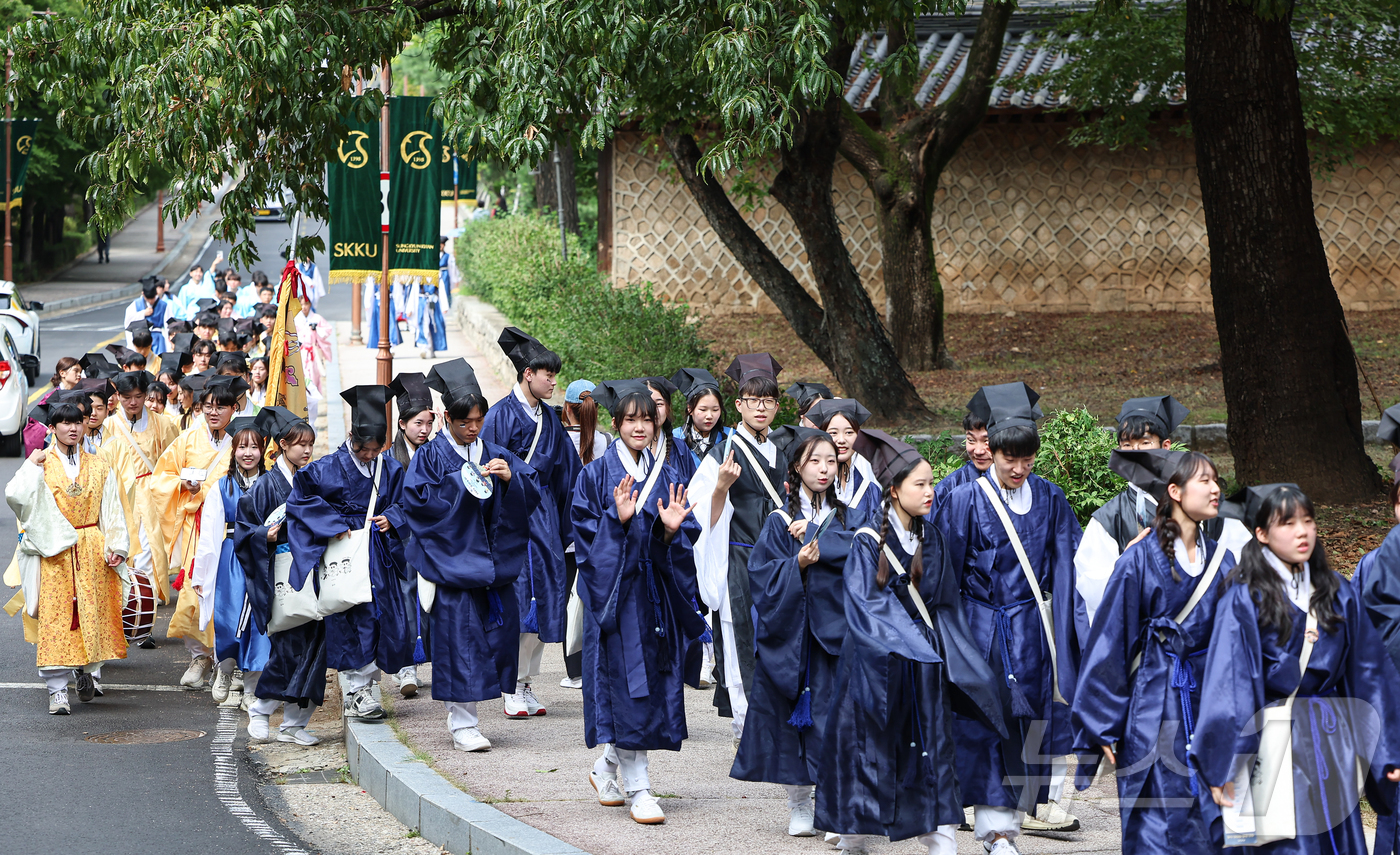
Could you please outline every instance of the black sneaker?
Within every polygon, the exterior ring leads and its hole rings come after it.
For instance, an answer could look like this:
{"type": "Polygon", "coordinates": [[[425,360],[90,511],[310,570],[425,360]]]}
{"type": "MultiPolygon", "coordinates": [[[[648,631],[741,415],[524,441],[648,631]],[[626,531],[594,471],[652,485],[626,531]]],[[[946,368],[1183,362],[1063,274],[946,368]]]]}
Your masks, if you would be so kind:
{"type": "Polygon", "coordinates": [[[76,687],[79,700],[84,703],[92,701],[96,695],[96,689],[94,680],[91,674],[81,670],[76,671],[76,687]]]}

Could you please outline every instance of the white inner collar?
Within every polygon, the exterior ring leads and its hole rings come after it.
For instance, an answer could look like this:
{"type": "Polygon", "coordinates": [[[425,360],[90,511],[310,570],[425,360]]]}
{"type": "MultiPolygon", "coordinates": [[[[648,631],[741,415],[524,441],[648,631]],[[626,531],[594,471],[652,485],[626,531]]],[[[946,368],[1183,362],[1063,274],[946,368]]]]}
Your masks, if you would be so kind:
{"type": "MultiPolygon", "coordinates": [[[[1182,538],[1178,537],[1174,539],[1174,555],[1176,560],[1190,577],[1199,577],[1205,570],[1205,544],[1198,527],[1197,533],[1196,558],[1194,562],[1189,560],[1186,544],[1182,538]]],[[[1221,548],[1218,544],[1216,548],[1221,548]]]]}
{"type": "Polygon", "coordinates": [[[615,453],[627,472],[636,481],[640,483],[644,482],[651,467],[652,456],[649,450],[644,449],[639,460],[634,460],[631,451],[622,439],[618,439],[614,444],[615,453]]]}
{"type": "Polygon", "coordinates": [[[285,455],[279,455],[276,466],[286,479],[289,484],[293,481],[295,472],[286,461],[285,455]]]}
{"type": "Polygon", "coordinates": [[[538,403],[533,406],[529,404],[518,382],[513,388],[513,392],[516,398],[522,405],[530,416],[537,422],[542,418],[542,403],[538,403]]]}
{"type": "Polygon", "coordinates": [[[776,465],[777,448],[771,439],[771,429],[764,441],[760,443],[757,436],[741,421],[736,429],[749,443],[752,447],[756,449],[769,466],[776,465]]]}
{"type": "Polygon", "coordinates": [[[917,547],[918,541],[916,535],[906,529],[902,523],[896,509],[892,507],[887,515],[890,522],[890,531],[896,535],[898,541],[905,552],[912,555],[917,547]]]}
{"type": "Polygon", "coordinates": [[[986,476],[992,483],[1001,498],[1007,505],[1010,511],[1018,515],[1026,515],[1030,510],[1033,503],[1033,494],[1030,488],[1030,475],[1023,481],[1020,487],[1014,490],[1007,490],[1001,484],[995,473],[995,465],[987,470],[986,476]]]}
{"type": "Polygon", "coordinates": [[[447,440],[453,449],[463,460],[480,465],[482,446],[480,438],[467,445],[457,443],[449,428],[443,432],[447,440]]]}
{"type": "Polygon", "coordinates": [[[342,447],[346,450],[351,460],[361,474],[368,478],[372,478],[373,474],[369,465],[359,460],[354,451],[351,445],[351,441],[348,439],[342,447]]]}
{"type": "Polygon", "coordinates": [[[137,420],[133,423],[130,419],[127,419],[124,410],[120,417],[126,420],[126,424],[133,433],[142,433],[147,429],[149,421],[147,417],[147,408],[143,405],[137,420]]]}
{"type": "Polygon", "coordinates": [[[1268,547],[1264,547],[1262,551],[1266,561],[1272,566],[1279,575],[1286,595],[1294,606],[1305,612],[1309,612],[1312,589],[1309,565],[1305,565],[1301,574],[1294,574],[1292,568],[1275,555],[1268,547]]]}

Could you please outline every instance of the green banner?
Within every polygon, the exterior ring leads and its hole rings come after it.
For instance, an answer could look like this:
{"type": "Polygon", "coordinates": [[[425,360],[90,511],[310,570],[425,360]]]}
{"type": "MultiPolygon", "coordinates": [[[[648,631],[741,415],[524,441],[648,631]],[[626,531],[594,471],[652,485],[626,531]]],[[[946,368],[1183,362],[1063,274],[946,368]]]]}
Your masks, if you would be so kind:
{"type": "Polygon", "coordinates": [[[362,282],[367,275],[381,273],[381,206],[379,179],[379,121],[361,122],[351,117],[342,117],[347,131],[338,142],[335,155],[328,165],[328,191],[330,210],[329,283],[362,282]]]}
{"type": "MultiPolygon", "coordinates": [[[[11,140],[9,154],[13,159],[9,165],[11,186],[11,207],[19,206],[22,202],[23,191],[27,174],[27,169],[38,123],[38,119],[18,119],[9,121],[11,128],[11,140]]],[[[0,209],[3,209],[3,197],[0,197],[0,209]]],[[[1,126],[6,120],[0,120],[1,126]]],[[[0,188],[1,195],[4,188],[0,188]]]]}
{"type": "Polygon", "coordinates": [[[435,279],[438,275],[440,224],[439,167],[442,124],[431,112],[432,96],[390,97],[390,117],[392,148],[390,152],[390,185],[389,204],[391,228],[391,282],[414,278],[435,279]]]}
{"type": "Polygon", "coordinates": [[[441,201],[450,203],[455,197],[461,201],[475,201],[477,184],[476,175],[477,167],[475,161],[463,159],[445,142],[441,147],[441,201]],[[454,182],[457,195],[454,197],[454,182]]]}

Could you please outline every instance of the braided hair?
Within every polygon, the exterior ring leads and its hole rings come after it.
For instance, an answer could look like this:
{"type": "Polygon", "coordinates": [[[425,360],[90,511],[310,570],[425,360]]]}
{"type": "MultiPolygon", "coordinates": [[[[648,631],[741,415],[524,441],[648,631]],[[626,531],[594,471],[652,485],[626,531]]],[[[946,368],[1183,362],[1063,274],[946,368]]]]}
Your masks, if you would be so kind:
{"type": "MultiPolygon", "coordinates": [[[[1173,581],[1180,583],[1181,579],[1174,560],[1174,541],[1182,536],[1180,524],[1173,518],[1173,512],[1177,505],[1176,501],[1172,499],[1169,492],[1164,490],[1164,494],[1158,504],[1153,526],[1160,546],[1168,560],[1173,581]]],[[[1175,470],[1167,482],[1167,487],[1174,485],[1184,491],[1186,484],[1197,477],[1204,469],[1209,468],[1213,478],[1218,476],[1218,470],[1208,456],[1199,452],[1186,452],[1180,456],[1175,470]]]]}
{"type": "MultiPolygon", "coordinates": [[[[911,454],[906,458],[901,458],[902,463],[883,492],[881,504],[881,518],[880,545],[878,569],[875,582],[878,588],[883,589],[889,583],[891,572],[887,556],[883,547],[889,536],[891,513],[894,509],[894,493],[912,474],[919,466],[928,464],[921,458],[911,454]]],[[[915,535],[917,542],[909,571],[910,583],[917,587],[923,578],[922,556],[924,541],[924,517],[915,515],[911,520],[911,532],[915,535]]]]}
{"type": "MultiPolygon", "coordinates": [[[[1291,604],[1286,595],[1283,581],[1264,556],[1265,547],[1256,537],[1251,537],[1241,550],[1239,562],[1228,577],[1229,581],[1248,585],[1258,610],[1260,629],[1275,628],[1280,639],[1286,639],[1292,633],[1293,623],[1291,604]]],[[[1308,572],[1312,586],[1310,608],[1317,615],[1319,628],[1330,634],[1343,622],[1333,603],[1342,585],[1342,578],[1330,567],[1322,541],[1318,537],[1309,561],[1295,572],[1308,572]]],[[[1265,498],[1254,519],[1246,522],[1253,529],[1266,531],[1274,525],[1286,523],[1301,515],[1311,517],[1315,515],[1314,505],[1306,495],[1292,486],[1283,486],[1276,489],[1265,498]]]]}
{"type": "MultiPolygon", "coordinates": [[[[798,471],[813,455],[817,446],[823,443],[831,446],[834,454],[836,446],[829,436],[813,434],[802,440],[796,447],[788,466],[787,479],[791,487],[788,494],[788,515],[795,520],[799,518],[801,509],[801,489],[803,484],[798,471]]],[[[838,521],[844,529],[846,525],[846,506],[837,496],[835,480],[825,490],[812,495],[813,510],[820,510],[824,504],[829,504],[834,510],[838,521]]]]}

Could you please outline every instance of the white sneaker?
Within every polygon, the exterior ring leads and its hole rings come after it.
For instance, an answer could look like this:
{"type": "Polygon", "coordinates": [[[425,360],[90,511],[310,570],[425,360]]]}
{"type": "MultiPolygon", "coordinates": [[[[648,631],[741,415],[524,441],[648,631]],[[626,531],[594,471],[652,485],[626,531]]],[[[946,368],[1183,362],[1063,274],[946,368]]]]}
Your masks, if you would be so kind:
{"type": "Polygon", "coordinates": [[[595,771],[590,771],[590,783],[597,794],[600,805],[608,807],[622,806],[627,803],[617,783],[616,775],[600,775],[595,771]]]}
{"type": "Polygon", "coordinates": [[[288,743],[293,743],[305,746],[311,746],[319,743],[320,739],[303,727],[280,729],[277,738],[277,742],[288,743]]]}
{"type": "Polygon", "coordinates": [[[232,673],[230,688],[230,692],[237,692],[242,693],[245,689],[245,680],[244,673],[240,668],[235,668],[232,673]]]}
{"type": "Polygon", "coordinates": [[[712,661],[704,661],[698,680],[698,686],[701,688],[709,688],[714,685],[712,661]]]}
{"type": "Polygon", "coordinates": [[[419,684],[415,666],[407,666],[398,672],[396,677],[401,695],[405,698],[411,698],[417,695],[419,684]]]}
{"type": "Polygon", "coordinates": [[[67,688],[55,692],[51,692],[49,696],[49,715],[69,715],[71,711],[68,697],[67,688]]]}
{"type": "Polygon", "coordinates": [[[1057,801],[1039,805],[1034,816],[1028,814],[1023,818],[1022,832],[1072,832],[1080,829],[1080,821],[1070,813],[1057,801]]]}
{"type": "Polygon", "coordinates": [[[664,824],[665,816],[658,801],[649,790],[639,790],[628,798],[631,817],[640,824],[664,824]]]}
{"type": "Polygon", "coordinates": [[[365,687],[349,695],[345,701],[344,708],[345,716],[370,721],[381,720],[387,718],[387,714],[380,704],[374,699],[370,687],[365,687]]]}
{"type": "Polygon", "coordinates": [[[99,677],[93,674],[93,683],[94,697],[101,698],[105,694],[99,677]]]}
{"type": "Polygon", "coordinates": [[[490,750],[492,746],[489,740],[481,734],[478,727],[465,727],[452,732],[454,747],[458,750],[469,752],[481,752],[490,750]]]}
{"type": "Polygon", "coordinates": [[[503,711],[505,716],[510,717],[527,717],[530,715],[528,706],[518,693],[508,694],[503,696],[503,711]]]}
{"type": "Polygon", "coordinates": [[[582,677],[569,677],[567,676],[561,680],[559,685],[564,688],[577,689],[582,689],[582,677]]]}
{"type": "Polygon", "coordinates": [[[993,843],[989,851],[990,855],[1020,855],[1019,851],[1012,841],[1008,838],[1000,838],[993,843]]]}
{"type": "Polygon", "coordinates": [[[213,699],[216,703],[221,704],[228,698],[232,681],[232,673],[216,669],[211,686],[211,694],[213,699]]]}
{"type": "Polygon", "coordinates": [[[840,841],[841,835],[830,832],[825,832],[824,837],[824,843],[835,848],[840,841]]]}
{"type": "Polygon", "coordinates": [[[247,729],[250,739],[257,742],[264,742],[269,740],[269,715],[250,714],[247,729]]]}
{"type": "Polygon", "coordinates": [[[247,692],[243,692],[240,697],[239,709],[244,712],[250,712],[250,696],[247,692]]]}
{"type": "Polygon", "coordinates": [[[244,701],[244,692],[231,688],[228,693],[226,699],[217,705],[221,708],[242,708],[244,701]]]}
{"type": "Polygon", "coordinates": [[[205,681],[208,672],[213,666],[212,658],[207,656],[200,656],[192,658],[189,666],[178,683],[183,687],[196,690],[201,688],[205,681]]]}
{"type": "Polygon", "coordinates": [[[817,834],[814,824],[814,809],[812,803],[809,801],[804,804],[790,808],[790,817],[787,835],[795,837],[811,837],[817,834]]]}
{"type": "Polygon", "coordinates": [[[530,716],[542,716],[547,714],[547,710],[538,700],[533,693],[531,684],[527,683],[518,689],[518,695],[524,702],[530,716]]]}

